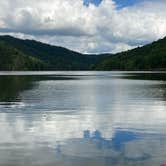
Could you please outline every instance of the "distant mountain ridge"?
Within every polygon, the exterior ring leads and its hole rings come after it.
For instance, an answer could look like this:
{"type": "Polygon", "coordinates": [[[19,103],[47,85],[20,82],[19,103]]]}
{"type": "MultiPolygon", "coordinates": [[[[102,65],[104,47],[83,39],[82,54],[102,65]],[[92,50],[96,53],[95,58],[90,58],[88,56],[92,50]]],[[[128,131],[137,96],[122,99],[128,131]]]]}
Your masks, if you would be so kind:
{"type": "Polygon", "coordinates": [[[86,55],[61,47],[54,46],[47,44],[42,43],[34,40],[24,40],[16,38],[9,36],[0,36],[0,41],[1,41],[14,48],[18,50],[28,56],[40,60],[43,64],[45,70],[89,70],[91,67],[94,64],[102,58],[96,55],[86,55]]]}
{"type": "Polygon", "coordinates": [[[92,54],[83,54],[61,47],[54,46],[47,44],[42,43],[34,40],[24,40],[16,38],[9,36],[0,36],[0,70],[44,70],[67,70],[65,71],[72,70],[166,70],[166,37],[150,44],[127,51],[115,54],[98,54],[100,55],[92,54]]]}
{"type": "Polygon", "coordinates": [[[161,39],[150,44],[127,51],[119,53],[109,56],[106,57],[98,63],[92,68],[95,70],[166,70],[166,37],[162,39],[161,39]]]}

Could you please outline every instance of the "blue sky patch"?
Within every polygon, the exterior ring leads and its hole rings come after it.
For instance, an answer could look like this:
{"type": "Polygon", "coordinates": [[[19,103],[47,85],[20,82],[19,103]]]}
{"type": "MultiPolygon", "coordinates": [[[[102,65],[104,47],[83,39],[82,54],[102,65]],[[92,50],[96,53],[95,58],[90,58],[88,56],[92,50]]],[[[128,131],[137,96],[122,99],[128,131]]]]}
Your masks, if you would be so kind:
{"type": "MultiPolygon", "coordinates": [[[[143,0],[114,0],[116,3],[119,9],[120,8],[127,7],[127,6],[131,6],[143,0]]],[[[99,6],[102,1],[103,0],[83,0],[85,6],[89,6],[89,4],[93,4],[97,6],[99,6]]]]}
{"type": "Polygon", "coordinates": [[[103,0],[82,0],[84,1],[84,5],[87,6],[89,6],[90,3],[95,5],[98,6],[99,6],[102,1],[103,0]]]}
{"type": "Polygon", "coordinates": [[[120,8],[127,7],[128,6],[132,6],[136,4],[137,3],[141,2],[143,0],[114,0],[116,3],[119,9],[120,8]]]}

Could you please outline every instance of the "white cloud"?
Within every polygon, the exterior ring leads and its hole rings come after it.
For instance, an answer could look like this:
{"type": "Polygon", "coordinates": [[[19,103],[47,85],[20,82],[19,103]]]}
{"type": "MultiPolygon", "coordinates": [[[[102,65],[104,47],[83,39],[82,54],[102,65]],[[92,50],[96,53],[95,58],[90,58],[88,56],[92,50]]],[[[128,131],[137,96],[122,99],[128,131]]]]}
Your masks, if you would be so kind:
{"type": "Polygon", "coordinates": [[[156,1],[152,1],[146,0],[133,6],[117,9],[114,0],[103,0],[101,4],[97,7],[91,4],[89,7],[83,6],[83,0],[37,0],[39,1],[31,0],[2,0],[0,3],[0,31],[3,33],[13,33],[18,36],[18,34],[24,37],[30,36],[35,39],[58,45],[64,46],[82,52],[116,52],[132,48],[137,46],[142,45],[162,37],[166,36],[166,2],[162,0],[156,1]]]}

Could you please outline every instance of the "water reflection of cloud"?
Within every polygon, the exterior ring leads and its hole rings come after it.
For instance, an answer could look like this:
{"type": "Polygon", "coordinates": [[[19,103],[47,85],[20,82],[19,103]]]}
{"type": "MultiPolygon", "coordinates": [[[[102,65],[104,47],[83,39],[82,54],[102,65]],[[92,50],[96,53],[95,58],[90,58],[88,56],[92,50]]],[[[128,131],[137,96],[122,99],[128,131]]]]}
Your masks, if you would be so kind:
{"type": "MultiPolygon", "coordinates": [[[[5,109],[5,104],[0,104],[0,131],[1,135],[0,144],[0,149],[10,149],[14,152],[25,154],[32,154],[41,160],[40,164],[45,162],[59,163],[64,166],[63,160],[69,159],[78,164],[69,163],[73,166],[80,164],[80,161],[86,162],[82,157],[86,158],[87,164],[104,165],[127,165],[126,162],[130,165],[157,165],[164,164],[165,159],[163,154],[166,154],[165,139],[166,114],[165,110],[166,106],[166,102],[163,96],[165,92],[164,83],[156,81],[124,80],[118,78],[96,79],[93,75],[93,79],[59,80],[45,80],[36,82],[37,86],[34,86],[23,91],[19,92],[20,100],[18,103],[6,103],[8,108],[5,109]],[[55,154],[55,146],[57,151],[60,152],[55,154]],[[91,163],[88,157],[92,157],[91,163]],[[85,131],[83,138],[81,134],[85,131]],[[47,159],[44,161],[44,154],[47,159]],[[50,149],[54,152],[49,152],[50,149]]],[[[0,151],[0,156],[3,153],[0,151]]],[[[0,163],[2,163],[1,156],[0,163]]]]}
{"type": "Polygon", "coordinates": [[[57,149],[57,150],[59,153],[63,153],[65,155],[81,157],[93,158],[94,157],[113,157],[111,158],[117,157],[122,153],[122,149],[124,148],[125,143],[135,140],[139,138],[138,135],[132,132],[126,131],[116,131],[116,132],[112,139],[107,139],[103,137],[101,132],[98,130],[97,130],[92,133],[91,134],[89,130],[85,130],[84,133],[83,138],[70,139],[64,142],[66,143],[60,147],[59,145],[57,149]]]}
{"type": "Polygon", "coordinates": [[[56,148],[58,154],[71,157],[86,158],[86,160],[89,158],[96,160],[99,157],[104,159],[105,160],[109,158],[110,163],[107,165],[109,165],[111,162],[113,166],[118,164],[125,165],[131,164],[132,165],[153,165],[153,166],[165,164],[166,162],[165,156],[166,150],[165,141],[166,135],[156,135],[142,134],[126,131],[117,130],[114,135],[112,139],[108,139],[104,138],[100,132],[101,131],[96,131],[91,134],[90,131],[84,131],[84,135],[83,138],[79,138],[67,140],[62,146],[58,146],[57,150],[56,148]]]}

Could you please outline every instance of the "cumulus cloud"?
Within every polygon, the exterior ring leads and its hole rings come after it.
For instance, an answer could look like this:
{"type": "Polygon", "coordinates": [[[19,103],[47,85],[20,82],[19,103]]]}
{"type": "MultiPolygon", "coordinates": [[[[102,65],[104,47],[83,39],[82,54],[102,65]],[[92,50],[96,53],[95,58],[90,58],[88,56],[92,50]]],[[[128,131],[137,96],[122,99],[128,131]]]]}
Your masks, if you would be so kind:
{"type": "Polygon", "coordinates": [[[84,4],[83,0],[37,0],[39,1],[31,0],[2,0],[0,3],[0,30],[1,34],[9,33],[18,36],[32,38],[49,43],[63,46],[82,52],[116,52],[129,49],[137,46],[142,45],[162,37],[166,36],[166,2],[162,0],[157,1],[149,0],[140,1],[140,3],[122,8],[118,8],[118,6],[114,0],[105,0],[101,1],[100,5],[95,5],[91,2],[88,6],[84,4]]]}

